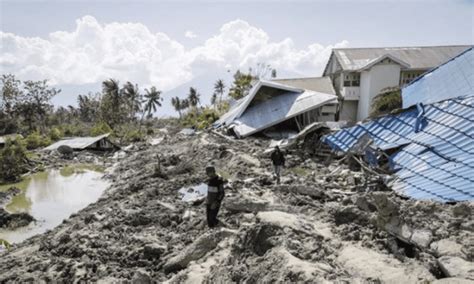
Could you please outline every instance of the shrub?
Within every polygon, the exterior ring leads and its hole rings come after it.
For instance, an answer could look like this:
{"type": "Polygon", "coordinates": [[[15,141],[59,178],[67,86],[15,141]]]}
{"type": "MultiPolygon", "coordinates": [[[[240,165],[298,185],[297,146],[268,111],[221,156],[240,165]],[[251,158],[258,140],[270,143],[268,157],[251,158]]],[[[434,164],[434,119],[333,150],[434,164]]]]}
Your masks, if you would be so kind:
{"type": "Polygon", "coordinates": [[[201,130],[210,127],[219,117],[217,111],[211,108],[205,108],[199,112],[198,112],[194,110],[188,112],[183,118],[182,124],[186,127],[194,127],[201,130]]]}
{"type": "Polygon", "coordinates": [[[113,131],[112,129],[107,123],[103,122],[97,122],[92,128],[90,132],[91,136],[97,136],[108,133],[112,133],[113,131]]]}
{"type": "Polygon", "coordinates": [[[62,137],[61,131],[57,128],[56,127],[52,128],[49,132],[49,138],[53,141],[57,141],[61,139],[62,137]]]}
{"type": "Polygon", "coordinates": [[[47,146],[51,144],[52,142],[50,138],[49,137],[41,136],[38,131],[37,133],[36,131],[28,135],[25,140],[26,144],[26,148],[29,150],[36,149],[38,148],[47,146]]]}
{"type": "Polygon", "coordinates": [[[25,172],[27,156],[26,155],[26,151],[24,143],[21,139],[17,139],[13,140],[7,139],[4,148],[0,152],[0,180],[7,182],[12,182],[16,181],[20,178],[21,174],[25,172]]]}
{"type": "Polygon", "coordinates": [[[370,117],[378,116],[389,113],[394,110],[402,107],[402,102],[401,93],[399,88],[385,88],[372,100],[370,117]]]}

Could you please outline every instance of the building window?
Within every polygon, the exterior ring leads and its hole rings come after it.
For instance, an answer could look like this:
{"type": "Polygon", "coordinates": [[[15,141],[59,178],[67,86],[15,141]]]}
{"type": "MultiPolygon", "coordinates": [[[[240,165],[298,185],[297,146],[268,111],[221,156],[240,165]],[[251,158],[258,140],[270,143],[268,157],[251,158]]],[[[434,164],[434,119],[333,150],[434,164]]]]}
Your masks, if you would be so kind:
{"type": "Polygon", "coordinates": [[[351,74],[346,74],[344,77],[345,79],[343,83],[343,86],[346,87],[359,87],[360,85],[360,74],[358,73],[349,73],[351,74]]]}
{"type": "Polygon", "coordinates": [[[350,87],[351,85],[351,81],[347,80],[344,80],[344,87],[350,87]]]}

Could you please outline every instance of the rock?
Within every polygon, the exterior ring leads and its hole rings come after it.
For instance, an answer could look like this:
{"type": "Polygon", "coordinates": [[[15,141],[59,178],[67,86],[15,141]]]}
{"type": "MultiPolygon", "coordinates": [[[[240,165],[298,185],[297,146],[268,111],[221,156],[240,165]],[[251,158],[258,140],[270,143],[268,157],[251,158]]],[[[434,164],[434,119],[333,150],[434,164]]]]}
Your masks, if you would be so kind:
{"type": "Polygon", "coordinates": [[[138,268],[134,274],[131,282],[133,283],[131,284],[144,284],[153,283],[153,282],[148,272],[145,270],[141,268],[138,268]]]}
{"type": "Polygon", "coordinates": [[[470,205],[467,203],[457,203],[452,209],[453,214],[456,218],[457,217],[471,216],[472,212],[470,205]]]}
{"type": "Polygon", "coordinates": [[[288,192],[305,195],[309,196],[313,198],[320,199],[324,197],[325,196],[324,192],[320,189],[319,189],[302,184],[298,185],[299,184],[295,185],[280,185],[275,187],[275,190],[286,192],[288,192]]]}
{"type": "Polygon", "coordinates": [[[431,231],[427,230],[414,230],[412,235],[411,238],[411,242],[416,245],[422,248],[424,248],[428,247],[432,240],[432,235],[431,231]]]}
{"type": "Polygon", "coordinates": [[[15,229],[20,227],[27,226],[27,225],[35,220],[32,216],[27,213],[16,213],[12,214],[8,213],[5,209],[0,208],[0,228],[2,228],[15,229]]]}
{"type": "Polygon", "coordinates": [[[377,210],[376,206],[369,201],[367,196],[356,196],[355,199],[354,204],[360,209],[367,212],[373,212],[377,210]]]}
{"type": "Polygon", "coordinates": [[[223,230],[214,231],[205,234],[200,237],[177,255],[168,260],[164,265],[164,269],[166,273],[168,273],[180,270],[184,268],[192,261],[197,260],[201,258],[216,247],[221,240],[233,234],[232,231],[221,229],[223,230]]]}
{"type": "Polygon", "coordinates": [[[230,211],[237,212],[247,212],[247,213],[263,211],[267,210],[269,206],[269,202],[258,199],[253,199],[248,197],[239,196],[235,197],[230,197],[225,199],[223,204],[226,209],[230,211]]]}
{"type": "Polygon", "coordinates": [[[461,256],[462,254],[462,245],[455,242],[455,241],[447,239],[443,239],[436,242],[433,242],[430,246],[430,248],[435,251],[434,252],[437,257],[446,256],[461,256]]]}
{"type": "Polygon", "coordinates": [[[424,267],[414,262],[403,263],[396,259],[389,256],[369,249],[352,245],[346,246],[348,247],[343,248],[336,260],[341,265],[353,276],[362,278],[362,282],[368,279],[377,279],[383,283],[417,283],[423,280],[427,282],[434,280],[436,278],[424,267]]]}
{"type": "Polygon", "coordinates": [[[433,284],[472,284],[472,281],[467,279],[460,278],[454,277],[447,277],[449,278],[438,279],[430,283],[433,284]]]}
{"type": "Polygon", "coordinates": [[[473,263],[465,260],[459,257],[453,256],[442,256],[437,260],[440,267],[446,276],[451,277],[457,277],[466,278],[474,280],[474,267],[473,263]]]}
{"type": "Polygon", "coordinates": [[[58,147],[57,150],[62,156],[64,158],[71,158],[73,154],[74,151],[73,150],[70,146],[64,145],[62,145],[58,147]]]}
{"type": "Polygon", "coordinates": [[[165,246],[158,244],[148,244],[150,245],[145,245],[143,252],[144,258],[149,259],[156,259],[160,258],[163,253],[164,253],[166,249],[165,246]]]}

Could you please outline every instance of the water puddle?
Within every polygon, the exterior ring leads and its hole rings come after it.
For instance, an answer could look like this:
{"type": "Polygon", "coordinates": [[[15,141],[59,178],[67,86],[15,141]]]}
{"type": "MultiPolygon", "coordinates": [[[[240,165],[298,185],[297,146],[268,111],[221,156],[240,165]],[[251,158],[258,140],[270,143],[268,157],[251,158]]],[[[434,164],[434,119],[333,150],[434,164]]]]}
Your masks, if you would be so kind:
{"type": "Polygon", "coordinates": [[[184,187],[178,190],[181,195],[181,200],[185,202],[194,202],[204,198],[207,196],[207,184],[203,183],[201,184],[189,187],[184,187]]]}
{"type": "Polygon", "coordinates": [[[72,168],[68,167],[60,170],[50,170],[34,174],[26,178],[21,183],[0,186],[0,191],[6,190],[12,186],[19,187],[21,191],[18,195],[14,196],[10,203],[6,205],[5,209],[10,213],[27,212],[35,218],[37,222],[15,230],[0,229],[0,238],[12,243],[20,242],[34,235],[42,233],[59,225],[64,219],[68,218],[71,214],[76,212],[97,200],[110,183],[100,178],[104,175],[96,169],[88,167],[72,168]]]}

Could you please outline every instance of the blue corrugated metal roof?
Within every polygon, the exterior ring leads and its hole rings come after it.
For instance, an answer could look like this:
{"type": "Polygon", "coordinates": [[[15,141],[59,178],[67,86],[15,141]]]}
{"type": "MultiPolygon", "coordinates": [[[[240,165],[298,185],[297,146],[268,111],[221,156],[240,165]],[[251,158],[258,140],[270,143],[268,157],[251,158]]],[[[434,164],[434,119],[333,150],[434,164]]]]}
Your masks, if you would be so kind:
{"type": "Polygon", "coordinates": [[[402,90],[403,108],[407,108],[418,103],[422,103],[427,104],[455,97],[470,95],[474,93],[474,50],[472,47],[443,64],[424,74],[402,90]]]}
{"type": "Polygon", "coordinates": [[[413,108],[409,109],[402,113],[378,118],[366,123],[342,130],[334,134],[323,137],[323,141],[327,143],[334,149],[346,152],[354,145],[362,135],[367,134],[373,139],[375,145],[383,150],[401,147],[389,159],[396,177],[389,185],[397,192],[418,199],[432,199],[440,201],[451,201],[474,200],[474,93],[469,96],[455,98],[432,104],[423,107],[423,114],[420,118],[423,124],[419,132],[415,131],[415,127],[419,113],[419,109],[413,108]]]}

